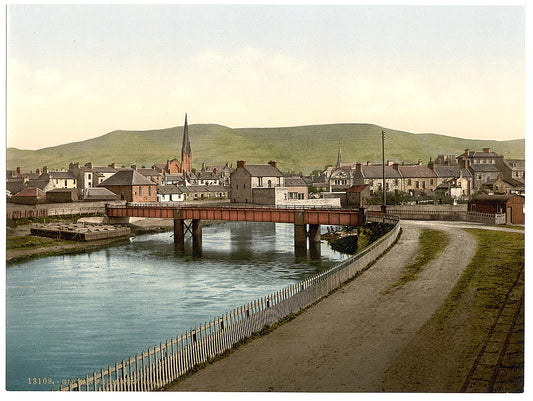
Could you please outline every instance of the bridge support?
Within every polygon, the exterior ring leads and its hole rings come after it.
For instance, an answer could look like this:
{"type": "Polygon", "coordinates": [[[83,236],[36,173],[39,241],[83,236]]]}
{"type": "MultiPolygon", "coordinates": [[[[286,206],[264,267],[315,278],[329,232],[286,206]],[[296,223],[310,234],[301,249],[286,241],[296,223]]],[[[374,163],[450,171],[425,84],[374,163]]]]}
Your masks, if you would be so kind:
{"type": "Polygon", "coordinates": [[[185,223],[185,219],[179,218],[179,215],[178,218],[174,218],[174,247],[176,252],[183,254],[185,250],[185,235],[186,231],[190,231],[192,236],[193,256],[201,256],[202,252],[202,227],[201,220],[197,219],[193,219],[190,225],[188,227],[185,223]]]}
{"type": "Polygon", "coordinates": [[[307,247],[309,242],[309,247],[311,259],[315,260],[320,258],[321,254],[320,245],[321,238],[320,225],[318,224],[294,224],[294,239],[295,253],[300,256],[306,255],[307,247]]]}

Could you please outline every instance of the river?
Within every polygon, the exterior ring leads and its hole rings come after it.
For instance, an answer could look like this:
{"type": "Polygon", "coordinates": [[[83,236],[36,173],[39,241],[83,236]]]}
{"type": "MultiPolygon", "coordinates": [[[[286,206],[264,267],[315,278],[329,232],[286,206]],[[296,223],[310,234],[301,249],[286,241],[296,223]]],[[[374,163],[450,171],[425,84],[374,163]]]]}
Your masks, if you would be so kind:
{"type": "Polygon", "coordinates": [[[203,227],[202,256],[192,256],[191,241],[187,238],[185,255],[175,254],[171,232],[140,235],[102,249],[81,254],[46,257],[12,265],[6,269],[6,371],[8,390],[47,390],[58,387],[62,381],[87,374],[138,353],[246,303],[268,294],[336,264],[348,256],[331,250],[323,241],[320,260],[313,260],[308,256],[295,256],[293,242],[293,226],[287,224],[234,222],[203,227]]]}

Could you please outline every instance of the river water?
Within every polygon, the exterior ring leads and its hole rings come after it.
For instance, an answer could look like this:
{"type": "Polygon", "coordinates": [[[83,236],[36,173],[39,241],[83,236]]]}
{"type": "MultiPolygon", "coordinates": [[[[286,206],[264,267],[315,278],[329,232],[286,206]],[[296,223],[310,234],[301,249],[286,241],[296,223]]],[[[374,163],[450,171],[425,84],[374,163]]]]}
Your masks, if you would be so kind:
{"type": "Polygon", "coordinates": [[[185,255],[175,254],[171,232],[141,235],[101,249],[81,254],[41,258],[9,266],[6,272],[6,369],[8,390],[47,390],[58,387],[63,380],[84,376],[142,351],[246,303],[273,292],[336,264],[348,256],[331,250],[323,241],[319,260],[294,255],[293,226],[288,224],[237,222],[203,227],[202,256],[192,256],[192,242],[187,238],[185,255]]]}

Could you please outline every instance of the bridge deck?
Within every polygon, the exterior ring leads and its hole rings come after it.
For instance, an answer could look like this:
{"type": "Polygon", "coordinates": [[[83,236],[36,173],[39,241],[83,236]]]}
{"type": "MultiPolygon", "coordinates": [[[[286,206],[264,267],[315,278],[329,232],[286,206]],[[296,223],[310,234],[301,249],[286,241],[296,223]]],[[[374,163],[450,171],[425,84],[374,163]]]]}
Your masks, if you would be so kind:
{"type": "Polygon", "coordinates": [[[232,207],[202,206],[164,206],[160,204],[146,205],[106,206],[106,212],[109,217],[135,217],[211,220],[267,222],[301,224],[315,224],[355,226],[364,224],[364,220],[358,210],[328,209],[288,209],[269,207],[232,207]]]}

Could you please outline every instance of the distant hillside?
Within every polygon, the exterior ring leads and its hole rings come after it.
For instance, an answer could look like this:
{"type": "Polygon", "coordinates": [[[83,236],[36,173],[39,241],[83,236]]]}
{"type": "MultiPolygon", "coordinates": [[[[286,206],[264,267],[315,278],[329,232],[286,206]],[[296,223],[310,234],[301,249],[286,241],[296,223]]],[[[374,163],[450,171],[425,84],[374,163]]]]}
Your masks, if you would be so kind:
{"type": "MultiPolygon", "coordinates": [[[[323,169],[325,165],[336,163],[338,146],[341,146],[343,162],[381,162],[381,129],[386,131],[386,159],[409,163],[420,159],[425,163],[441,154],[462,154],[465,149],[478,150],[488,147],[507,158],[525,158],[525,140],[496,141],[492,140],[470,140],[435,134],[416,134],[384,128],[374,125],[353,123],[277,128],[251,128],[235,129],[213,124],[188,125],[193,158],[193,167],[199,169],[203,162],[210,165],[218,165],[230,162],[235,166],[237,160],[243,159],[250,163],[266,163],[270,160],[276,160],[281,170],[309,173],[316,169],[323,169]]],[[[172,158],[180,158],[183,126],[164,129],[141,131],[114,131],[96,138],[33,151],[8,148],[6,154],[8,170],[20,166],[25,172],[46,166],[50,169],[68,168],[69,162],[92,163],[99,166],[107,165],[113,162],[120,166],[136,165],[149,167],[156,163],[163,163],[172,158]]]]}

